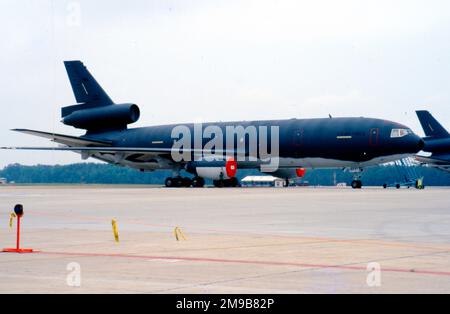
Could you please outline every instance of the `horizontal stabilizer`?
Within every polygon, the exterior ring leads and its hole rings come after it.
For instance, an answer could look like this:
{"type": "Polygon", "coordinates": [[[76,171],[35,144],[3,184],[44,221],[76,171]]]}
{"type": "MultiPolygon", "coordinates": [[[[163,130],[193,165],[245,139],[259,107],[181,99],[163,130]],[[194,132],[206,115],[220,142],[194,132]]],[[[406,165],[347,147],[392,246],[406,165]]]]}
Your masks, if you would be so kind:
{"type": "Polygon", "coordinates": [[[112,143],[108,141],[105,141],[83,137],[78,137],[66,135],[51,133],[39,131],[24,129],[15,129],[12,131],[20,132],[25,134],[32,135],[49,139],[54,142],[65,145],[72,146],[111,146],[112,143]]]}

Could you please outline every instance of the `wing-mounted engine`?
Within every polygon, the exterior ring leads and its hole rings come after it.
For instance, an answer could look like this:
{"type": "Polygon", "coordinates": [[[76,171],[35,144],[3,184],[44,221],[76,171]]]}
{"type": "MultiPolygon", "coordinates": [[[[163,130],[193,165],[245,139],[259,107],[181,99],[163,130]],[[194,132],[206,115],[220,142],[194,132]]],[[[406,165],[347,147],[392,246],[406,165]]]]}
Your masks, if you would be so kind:
{"type": "Polygon", "coordinates": [[[188,172],[203,178],[214,180],[226,180],[230,179],[235,178],[238,170],[237,166],[237,162],[233,159],[229,159],[226,161],[210,161],[212,162],[204,161],[197,161],[191,162],[187,164],[186,169],[188,172]]]}
{"type": "MultiPolygon", "coordinates": [[[[281,168],[274,172],[267,173],[275,177],[284,179],[288,180],[289,179],[301,178],[305,176],[306,172],[306,169],[302,168],[281,168]]],[[[261,171],[265,173],[267,172],[261,171]]]]}
{"type": "Polygon", "coordinates": [[[186,171],[194,175],[199,178],[208,179],[213,180],[214,185],[217,187],[234,187],[239,186],[239,182],[236,176],[238,168],[237,162],[233,159],[230,159],[222,161],[197,161],[191,162],[186,165],[186,171]]]}

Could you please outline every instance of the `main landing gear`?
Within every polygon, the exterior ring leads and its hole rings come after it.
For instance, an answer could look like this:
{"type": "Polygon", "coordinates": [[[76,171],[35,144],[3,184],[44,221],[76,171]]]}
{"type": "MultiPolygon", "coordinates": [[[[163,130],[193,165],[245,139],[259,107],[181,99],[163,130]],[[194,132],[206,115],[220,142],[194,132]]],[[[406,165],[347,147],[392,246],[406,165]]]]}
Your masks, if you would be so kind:
{"type": "Polygon", "coordinates": [[[165,182],[165,186],[169,188],[183,188],[181,187],[187,188],[189,187],[200,188],[204,187],[205,183],[204,179],[200,177],[196,177],[192,179],[185,177],[178,176],[173,178],[171,177],[167,178],[165,182]]]}
{"type": "Polygon", "coordinates": [[[203,188],[205,184],[205,179],[200,177],[194,177],[196,178],[192,179],[192,187],[197,188],[203,188]]]}
{"type": "Polygon", "coordinates": [[[214,186],[219,188],[228,187],[238,187],[240,186],[239,182],[237,178],[233,177],[234,178],[223,180],[225,179],[219,180],[214,180],[213,182],[214,186]]]}

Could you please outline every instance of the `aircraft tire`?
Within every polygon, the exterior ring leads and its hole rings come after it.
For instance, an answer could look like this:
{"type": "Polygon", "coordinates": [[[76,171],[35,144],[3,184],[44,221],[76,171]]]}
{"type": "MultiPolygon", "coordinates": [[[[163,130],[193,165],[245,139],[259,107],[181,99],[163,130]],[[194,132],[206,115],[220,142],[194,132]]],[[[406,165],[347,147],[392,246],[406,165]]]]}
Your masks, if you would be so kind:
{"type": "Polygon", "coordinates": [[[175,177],[177,178],[168,177],[165,182],[165,186],[169,188],[179,188],[184,186],[184,179],[180,177],[175,177]]]}
{"type": "Polygon", "coordinates": [[[183,178],[181,177],[177,177],[173,179],[174,181],[174,187],[179,188],[183,186],[183,178]]]}
{"type": "Polygon", "coordinates": [[[351,185],[353,189],[361,189],[363,185],[362,182],[363,181],[358,180],[354,180],[351,185]]]}
{"type": "Polygon", "coordinates": [[[182,182],[181,186],[187,188],[191,186],[192,184],[192,180],[190,178],[186,177],[182,179],[182,182]]]}
{"type": "Polygon", "coordinates": [[[239,180],[235,177],[234,177],[230,179],[230,186],[234,188],[235,188],[239,186],[239,180]]]}
{"type": "Polygon", "coordinates": [[[205,180],[203,178],[199,177],[195,177],[192,181],[192,187],[197,188],[203,188],[205,184],[205,180]]]}
{"type": "Polygon", "coordinates": [[[165,182],[165,186],[169,188],[175,187],[174,186],[174,179],[170,177],[166,179],[165,182]]]}
{"type": "Polygon", "coordinates": [[[224,180],[214,180],[213,182],[214,186],[218,188],[222,188],[225,187],[225,183],[224,180]]]}

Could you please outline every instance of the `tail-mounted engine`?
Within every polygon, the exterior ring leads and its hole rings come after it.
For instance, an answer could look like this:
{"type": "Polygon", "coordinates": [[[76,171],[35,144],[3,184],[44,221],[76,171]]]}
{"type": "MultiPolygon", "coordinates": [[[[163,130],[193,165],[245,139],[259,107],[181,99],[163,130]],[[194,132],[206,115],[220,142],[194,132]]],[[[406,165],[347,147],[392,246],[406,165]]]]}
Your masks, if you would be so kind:
{"type": "Polygon", "coordinates": [[[75,105],[62,108],[62,122],[67,125],[93,132],[126,129],[128,124],[136,123],[140,116],[140,111],[138,106],[134,104],[115,104],[88,70],[81,61],[64,61],[67,72],[77,104],[75,105]]]}
{"type": "Polygon", "coordinates": [[[92,131],[98,130],[119,129],[126,129],[128,125],[137,122],[140,116],[140,111],[138,106],[134,104],[114,104],[110,105],[90,108],[86,108],[86,105],[77,105],[63,108],[62,111],[63,123],[77,128],[92,131]]]}

